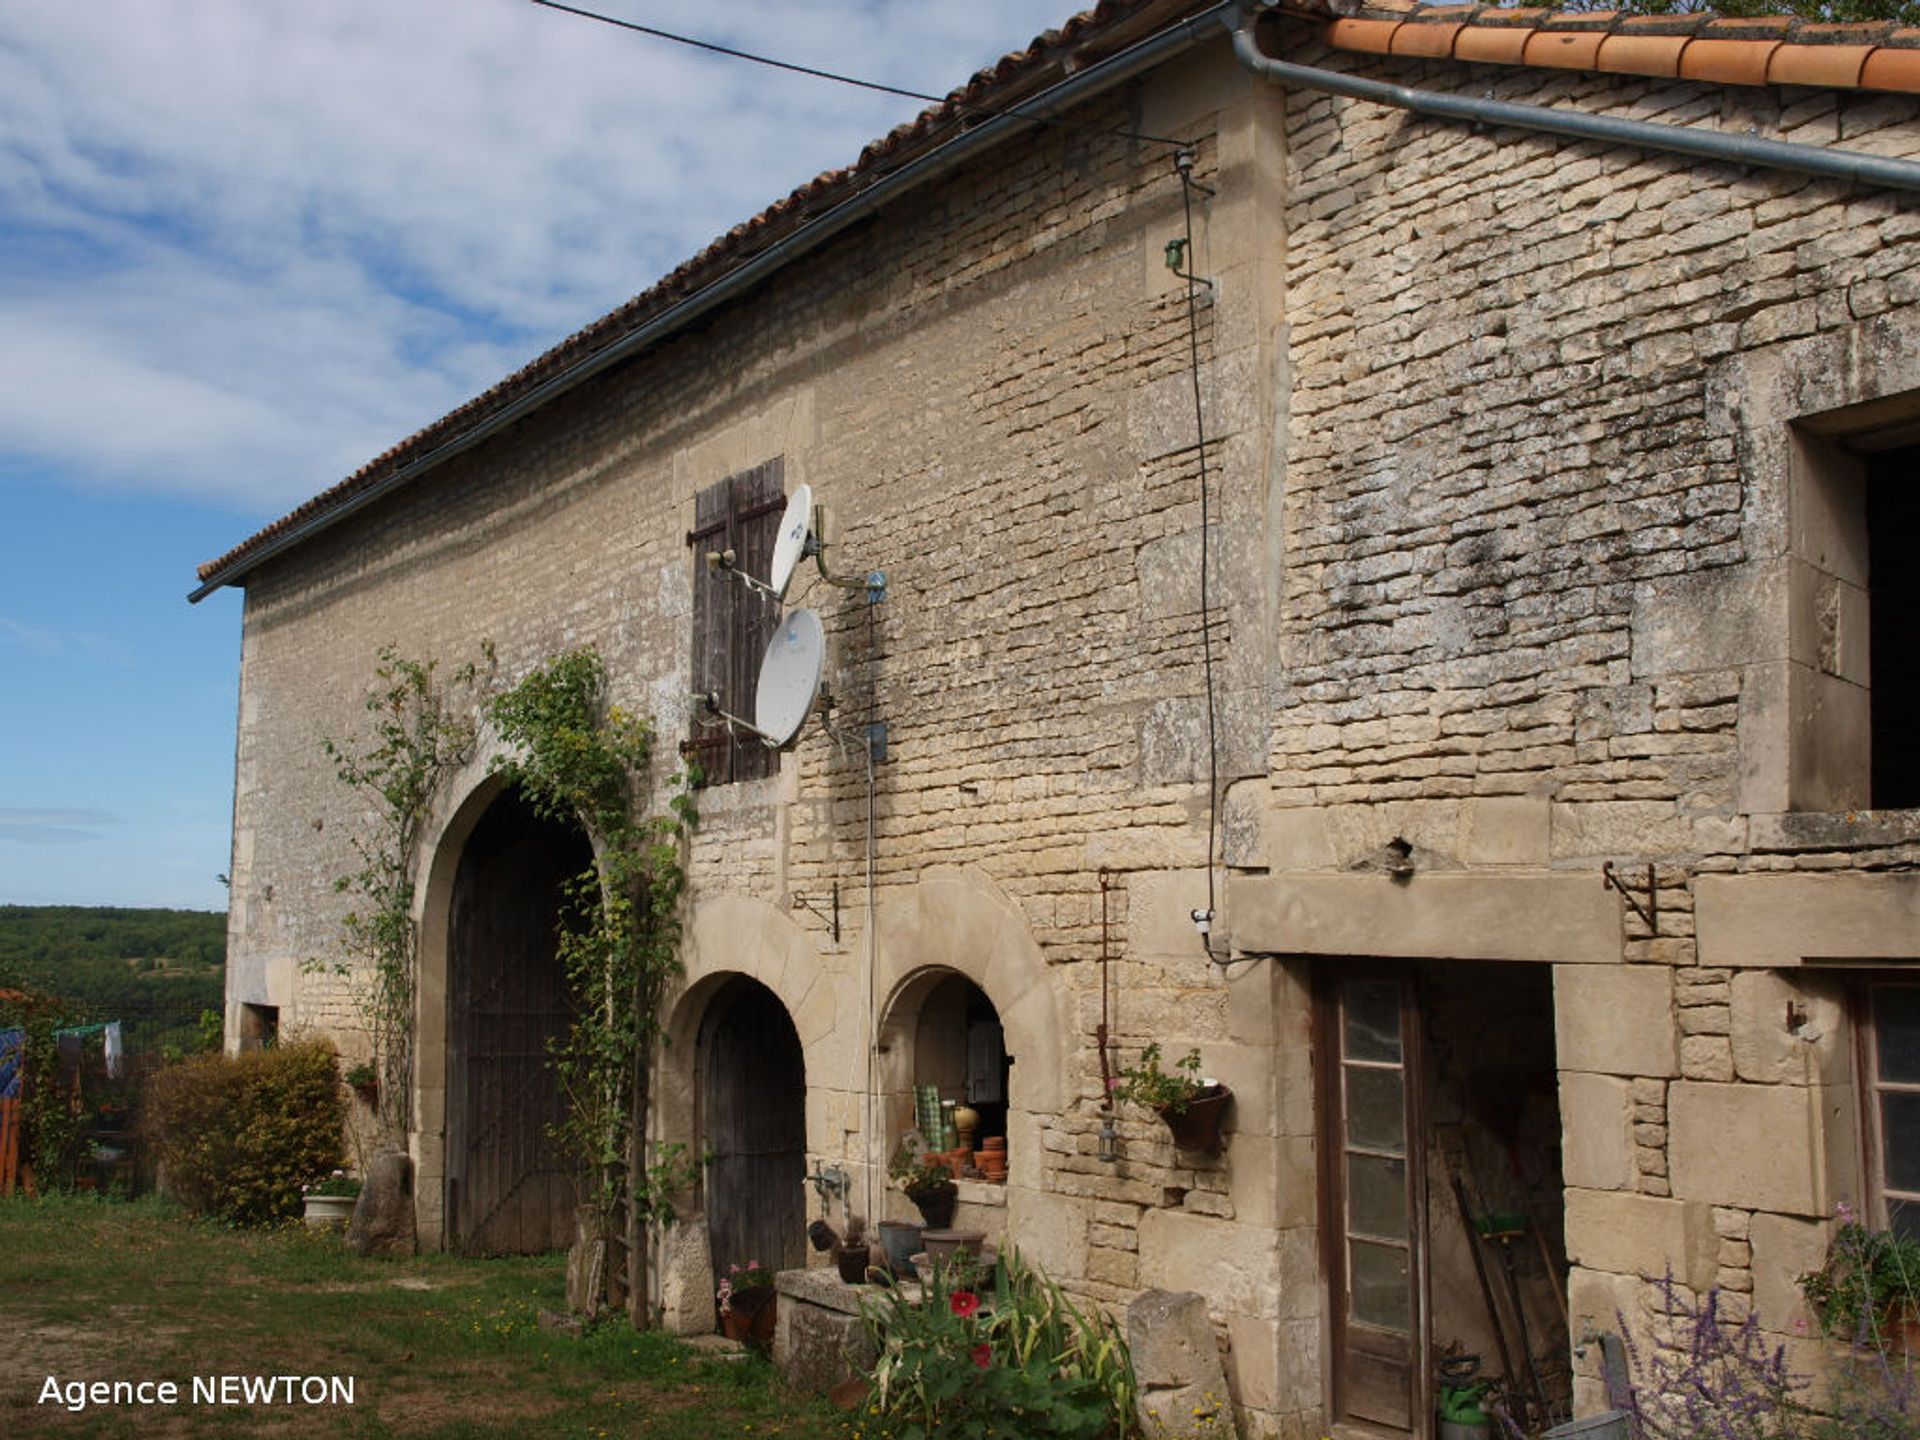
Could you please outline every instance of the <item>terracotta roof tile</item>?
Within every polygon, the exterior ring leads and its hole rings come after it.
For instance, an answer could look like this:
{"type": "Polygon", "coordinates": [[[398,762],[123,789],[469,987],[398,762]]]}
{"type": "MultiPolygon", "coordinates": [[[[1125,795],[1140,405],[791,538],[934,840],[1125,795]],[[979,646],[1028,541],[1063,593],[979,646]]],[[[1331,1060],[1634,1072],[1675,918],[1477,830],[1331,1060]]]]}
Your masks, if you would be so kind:
{"type": "Polygon", "coordinates": [[[1680,59],[1680,76],[1685,79],[1723,84],[1762,85],[1766,83],[1769,64],[1781,42],[1769,40],[1697,39],[1685,47],[1680,59]]]}
{"type": "Polygon", "coordinates": [[[1704,17],[1699,33],[1705,38],[1752,39],[1784,38],[1793,28],[1794,17],[1786,15],[1746,17],[1704,17]]]}
{"type": "Polygon", "coordinates": [[[1616,34],[1605,37],[1596,55],[1596,68],[1606,72],[1642,75],[1663,78],[1678,77],[1681,53],[1689,41],[1684,36],[1653,34],[1616,34]]]}
{"type": "Polygon", "coordinates": [[[1526,47],[1523,58],[1525,64],[1553,68],[1587,70],[1595,68],[1596,58],[1602,42],[1607,38],[1604,32],[1570,32],[1543,30],[1534,32],[1526,47]]]}
{"type": "Polygon", "coordinates": [[[1677,13],[1679,14],[1635,15],[1623,17],[1613,28],[1616,35],[1623,36],[1648,35],[1693,35],[1699,27],[1700,17],[1695,13],[1677,13]]]}
{"type": "Polygon", "coordinates": [[[1535,33],[1531,28],[1499,27],[1476,25],[1467,28],[1458,37],[1455,44],[1454,58],[1461,60],[1514,65],[1522,63],[1525,50],[1535,33]]]}
{"type": "Polygon", "coordinates": [[[1543,16],[1540,28],[1547,31],[1610,31],[1621,17],[1617,11],[1548,11],[1543,16]]]}
{"type": "Polygon", "coordinates": [[[1920,93],[1920,29],[1884,21],[1826,23],[1791,16],[1721,17],[1705,11],[1631,16],[1614,11],[1553,11],[1537,7],[1416,6],[1410,10],[1396,0],[1390,21],[1375,16],[1379,3],[1366,4],[1358,15],[1329,25],[1323,36],[1334,48],[1381,54],[1439,57],[1444,34],[1454,60],[1684,79],[1706,83],[1760,86],[1770,84],[1920,93]]]}
{"type": "Polygon", "coordinates": [[[1396,27],[1391,37],[1390,51],[1393,55],[1438,58],[1451,58],[1454,39],[1465,27],[1460,23],[1444,24],[1404,23],[1396,27]]]}
{"type": "Polygon", "coordinates": [[[1874,49],[1867,57],[1862,67],[1858,85],[1865,89],[1920,93],[1920,49],[1883,46],[1874,49]]]}
{"type": "Polygon", "coordinates": [[[1358,53],[1390,54],[1393,38],[1404,22],[1372,19],[1343,18],[1333,21],[1327,28],[1327,42],[1341,49],[1358,53]]]}
{"type": "Polygon", "coordinates": [[[1769,64],[1767,78],[1770,83],[1808,86],[1856,88],[1865,60],[1875,47],[1869,45],[1803,44],[1782,44],[1776,50],[1769,64]]]}

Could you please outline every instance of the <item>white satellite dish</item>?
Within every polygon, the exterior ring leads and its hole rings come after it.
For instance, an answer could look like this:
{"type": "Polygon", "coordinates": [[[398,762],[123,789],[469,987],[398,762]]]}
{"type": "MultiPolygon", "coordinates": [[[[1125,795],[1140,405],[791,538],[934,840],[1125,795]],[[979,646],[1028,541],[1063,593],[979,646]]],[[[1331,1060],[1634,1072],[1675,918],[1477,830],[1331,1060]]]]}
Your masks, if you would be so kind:
{"type": "Polygon", "coordinates": [[[776,599],[784,599],[798,565],[805,556],[812,525],[812,500],[810,486],[801,483],[790,498],[782,516],[770,563],[769,588],[776,599]]]}
{"type": "MultiPolygon", "coordinates": [[[[787,613],[766,650],[759,673],[753,728],[774,748],[785,748],[793,742],[812,710],[818,694],[824,657],[824,630],[817,612],[803,608],[787,613]]],[[[802,486],[795,500],[806,496],[806,487],[802,486]]]]}

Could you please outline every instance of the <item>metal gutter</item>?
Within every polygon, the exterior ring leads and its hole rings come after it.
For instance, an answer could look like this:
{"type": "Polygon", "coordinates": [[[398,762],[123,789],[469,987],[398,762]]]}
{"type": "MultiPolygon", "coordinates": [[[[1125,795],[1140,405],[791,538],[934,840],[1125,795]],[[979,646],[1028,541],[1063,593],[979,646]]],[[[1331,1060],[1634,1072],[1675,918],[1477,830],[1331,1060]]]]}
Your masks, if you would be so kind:
{"type": "Polygon", "coordinates": [[[1236,9],[1236,0],[1224,0],[1092,65],[930,151],[834,207],[692,295],[392,473],[285,532],[211,576],[186,597],[193,603],[240,579],[266,561],[297,546],[455,456],[475,446],[605,370],[664,340],[714,309],[750,291],[781,268],[815,250],[907,192],[942,177],[979,154],[1077,104],[1101,94],[1164,61],[1217,37],[1236,9]]]}
{"type": "Polygon", "coordinates": [[[1751,165],[1920,193],[1920,162],[1837,149],[1750,137],[1711,130],[1428,91],[1276,59],[1259,50],[1254,33],[1258,13],[1244,13],[1234,31],[1234,50],[1241,63],[1254,74],[1285,84],[1406,109],[1427,116],[1525,129],[1579,139],[1634,146],[1732,164],[1751,165]]]}

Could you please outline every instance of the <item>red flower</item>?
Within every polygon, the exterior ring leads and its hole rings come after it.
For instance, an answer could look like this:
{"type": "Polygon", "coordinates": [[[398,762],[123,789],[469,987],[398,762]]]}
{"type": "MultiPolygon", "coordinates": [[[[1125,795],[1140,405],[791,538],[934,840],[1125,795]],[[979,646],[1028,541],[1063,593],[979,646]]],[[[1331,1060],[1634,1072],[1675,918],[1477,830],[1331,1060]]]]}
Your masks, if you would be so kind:
{"type": "Polygon", "coordinates": [[[950,1306],[953,1314],[963,1319],[971,1317],[978,1311],[980,1304],[978,1296],[970,1291],[955,1291],[950,1294],[950,1306]]]}
{"type": "Polygon", "coordinates": [[[990,1367],[991,1357],[991,1346],[985,1342],[973,1346],[970,1353],[974,1364],[979,1368],[985,1369],[990,1367]]]}

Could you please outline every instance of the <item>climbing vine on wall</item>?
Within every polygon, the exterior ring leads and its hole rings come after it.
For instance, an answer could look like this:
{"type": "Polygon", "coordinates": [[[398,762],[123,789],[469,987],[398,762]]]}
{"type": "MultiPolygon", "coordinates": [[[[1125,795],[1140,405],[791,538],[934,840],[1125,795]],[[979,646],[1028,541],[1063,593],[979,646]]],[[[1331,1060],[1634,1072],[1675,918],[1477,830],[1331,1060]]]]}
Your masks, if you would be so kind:
{"type": "Polygon", "coordinates": [[[596,852],[593,866],[569,883],[559,943],[574,1012],[568,1030],[553,1043],[551,1058],[568,1106],[558,1135],[578,1157],[588,1178],[586,1200],[603,1225],[625,1212],[631,1295],[647,1294],[644,1225],[672,1219],[668,1197],[692,1178],[677,1147],[649,1147],[646,1131],[649,1080],[664,986],[678,970],[686,839],[696,817],[684,775],[671,776],[664,810],[648,810],[655,731],[649,720],[607,702],[604,663],[590,647],[560,655],[493,700],[488,713],[510,753],[495,763],[543,817],[583,825],[596,852]]]}
{"type": "Polygon", "coordinates": [[[420,837],[434,800],[446,778],[472,757],[476,736],[475,712],[483,668],[492,668],[493,650],[483,641],[481,661],[462,664],[442,683],[436,661],[407,660],[391,645],[379,650],[375,686],[364,703],[372,719],[371,735],[349,741],[326,739],[322,745],[340,780],[372,802],[368,825],[351,839],[360,867],[335,881],[335,890],[355,896],[355,906],[342,921],[342,946],[349,960],[340,968],[365,970],[359,1005],[372,1044],[380,1123],[391,1138],[403,1139],[412,1128],[418,936],[413,910],[420,858],[420,837]]]}

